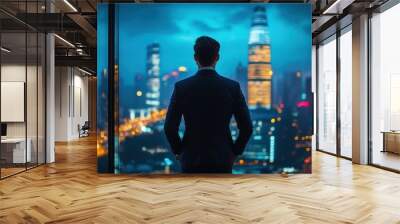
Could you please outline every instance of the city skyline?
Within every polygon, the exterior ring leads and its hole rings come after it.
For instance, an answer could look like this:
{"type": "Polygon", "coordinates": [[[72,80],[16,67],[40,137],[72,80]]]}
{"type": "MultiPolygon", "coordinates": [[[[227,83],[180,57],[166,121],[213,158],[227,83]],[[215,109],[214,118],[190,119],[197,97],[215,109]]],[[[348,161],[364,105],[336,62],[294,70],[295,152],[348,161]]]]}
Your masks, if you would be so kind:
{"type": "Polygon", "coordinates": [[[236,65],[240,63],[247,65],[248,61],[248,51],[249,31],[251,27],[253,10],[258,5],[265,7],[269,22],[270,36],[274,40],[271,46],[272,58],[277,59],[272,62],[274,74],[281,75],[289,71],[310,71],[312,65],[307,62],[307,57],[295,53],[301,51],[311,56],[308,43],[304,43],[303,39],[311,39],[310,35],[306,32],[310,25],[307,20],[309,12],[309,7],[304,7],[300,4],[295,4],[290,7],[279,4],[237,4],[234,8],[229,8],[229,4],[190,4],[191,7],[185,7],[185,4],[154,4],[150,7],[146,5],[131,6],[127,5],[120,8],[118,13],[120,34],[119,41],[124,47],[119,50],[120,55],[129,55],[135,52],[135,57],[120,57],[120,71],[129,73],[130,75],[123,75],[123,84],[133,83],[133,74],[138,73],[145,73],[146,69],[143,63],[146,59],[146,46],[157,42],[160,46],[160,70],[161,74],[169,72],[179,66],[185,66],[190,74],[197,72],[197,67],[193,59],[193,45],[196,38],[202,35],[209,35],[221,42],[220,58],[216,68],[219,73],[230,78],[234,78],[236,65]],[[225,10],[227,15],[219,16],[220,10],[225,10]],[[297,25],[292,24],[293,18],[297,20],[297,25]],[[203,14],[202,18],[197,18],[196,14],[203,14]],[[288,27],[284,30],[281,26],[288,27]]]}

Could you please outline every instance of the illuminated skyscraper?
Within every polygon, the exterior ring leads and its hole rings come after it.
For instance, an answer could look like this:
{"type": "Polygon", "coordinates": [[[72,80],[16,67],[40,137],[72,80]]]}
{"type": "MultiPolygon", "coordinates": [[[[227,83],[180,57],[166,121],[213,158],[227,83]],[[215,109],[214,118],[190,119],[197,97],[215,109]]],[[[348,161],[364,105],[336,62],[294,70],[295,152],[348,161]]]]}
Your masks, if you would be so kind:
{"type": "Polygon", "coordinates": [[[147,87],[145,95],[146,99],[145,103],[148,108],[158,108],[160,105],[160,47],[158,43],[154,43],[147,46],[147,59],[146,66],[147,80],[146,87],[147,87]]]}
{"type": "Polygon", "coordinates": [[[271,57],[270,41],[266,11],[265,7],[261,6],[254,7],[254,9],[248,45],[248,95],[248,100],[249,108],[252,109],[262,108],[269,109],[271,108],[271,82],[272,78],[271,57]]]}

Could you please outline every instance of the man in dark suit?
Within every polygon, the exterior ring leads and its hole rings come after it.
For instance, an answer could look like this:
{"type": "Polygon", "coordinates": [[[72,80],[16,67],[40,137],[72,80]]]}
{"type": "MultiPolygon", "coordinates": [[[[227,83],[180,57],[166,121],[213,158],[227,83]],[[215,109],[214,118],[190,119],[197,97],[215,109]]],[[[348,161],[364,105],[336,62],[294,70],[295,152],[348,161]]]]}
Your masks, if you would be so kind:
{"type": "Polygon", "coordinates": [[[192,76],[176,83],[167,114],[164,129],[173,153],[180,159],[183,173],[231,173],[234,160],[237,156],[242,154],[249,139],[252,133],[252,125],[247,105],[238,82],[220,76],[215,70],[216,63],[219,59],[219,52],[220,44],[215,40],[206,36],[197,38],[194,48],[195,53],[194,58],[199,68],[198,72],[192,76]],[[236,141],[233,141],[230,130],[230,123],[232,116],[234,116],[239,130],[239,135],[236,141]],[[178,133],[182,116],[184,117],[185,131],[183,138],[181,139],[178,133]]]}

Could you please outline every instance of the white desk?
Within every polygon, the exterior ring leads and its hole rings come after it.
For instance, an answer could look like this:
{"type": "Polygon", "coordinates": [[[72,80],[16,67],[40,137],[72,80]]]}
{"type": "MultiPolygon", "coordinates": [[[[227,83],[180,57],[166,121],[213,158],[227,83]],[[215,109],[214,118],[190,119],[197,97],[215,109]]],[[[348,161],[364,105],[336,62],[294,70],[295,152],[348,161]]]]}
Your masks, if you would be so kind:
{"type": "Polygon", "coordinates": [[[31,162],[31,143],[32,145],[31,139],[27,138],[27,143],[26,152],[25,149],[25,138],[6,138],[1,140],[2,147],[13,147],[12,150],[13,151],[12,156],[12,162],[15,163],[20,163],[31,162]]]}

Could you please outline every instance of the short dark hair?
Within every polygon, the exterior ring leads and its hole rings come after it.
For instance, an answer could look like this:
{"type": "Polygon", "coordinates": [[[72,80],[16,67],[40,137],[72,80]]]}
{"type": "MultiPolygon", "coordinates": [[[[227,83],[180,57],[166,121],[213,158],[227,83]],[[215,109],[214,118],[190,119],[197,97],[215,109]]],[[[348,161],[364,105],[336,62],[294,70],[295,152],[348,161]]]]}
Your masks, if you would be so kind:
{"type": "Polygon", "coordinates": [[[194,47],[195,55],[197,59],[201,66],[211,66],[215,61],[217,58],[219,53],[220,45],[216,40],[210,37],[206,36],[202,36],[197,38],[194,47]]]}

